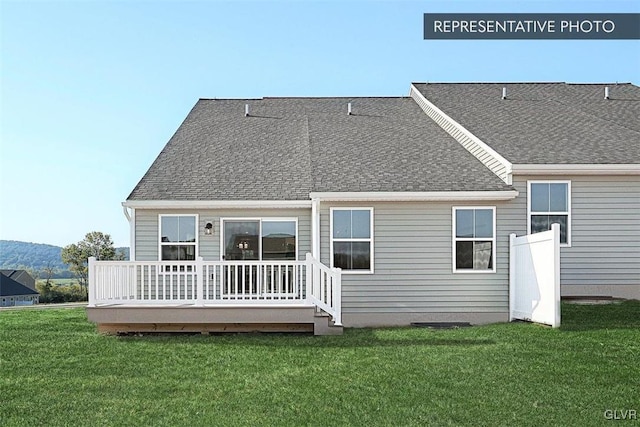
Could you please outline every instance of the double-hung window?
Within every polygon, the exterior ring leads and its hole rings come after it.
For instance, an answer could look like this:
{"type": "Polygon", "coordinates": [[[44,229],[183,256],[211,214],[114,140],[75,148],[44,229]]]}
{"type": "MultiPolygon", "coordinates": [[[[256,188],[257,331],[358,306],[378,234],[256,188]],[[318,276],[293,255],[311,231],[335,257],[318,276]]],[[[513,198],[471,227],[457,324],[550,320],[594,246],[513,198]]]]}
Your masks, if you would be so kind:
{"type": "Polygon", "coordinates": [[[453,272],[496,272],[495,262],[496,248],[495,207],[453,207],[453,272]]]}
{"type": "Polygon", "coordinates": [[[550,230],[553,223],[558,223],[560,226],[560,244],[570,246],[571,238],[571,213],[571,185],[570,181],[528,181],[528,229],[530,234],[550,230]]]}
{"type": "Polygon", "coordinates": [[[197,255],[197,215],[159,215],[160,229],[160,239],[159,243],[160,249],[160,260],[165,261],[186,261],[195,260],[197,255]]]}
{"type": "Polygon", "coordinates": [[[344,208],[331,208],[330,212],[331,254],[331,266],[341,268],[344,272],[359,273],[373,273],[373,208],[344,208]]]}

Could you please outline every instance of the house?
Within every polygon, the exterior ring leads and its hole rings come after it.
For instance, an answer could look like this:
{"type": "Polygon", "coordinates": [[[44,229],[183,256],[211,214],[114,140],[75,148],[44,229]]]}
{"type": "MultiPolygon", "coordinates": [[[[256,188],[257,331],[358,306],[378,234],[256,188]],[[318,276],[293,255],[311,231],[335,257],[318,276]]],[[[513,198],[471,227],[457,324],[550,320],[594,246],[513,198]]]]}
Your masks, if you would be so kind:
{"type": "Polygon", "coordinates": [[[36,281],[26,270],[4,269],[0,269],[0,273],[14,280],[32,290],[37,292],[36,285],[36,281]]]}
{"type": "Polygon", "coordinates": [[[35,279],[28,274],[25,270],[0,270],[0,306],[2,307],[39,304],[39,294],[35,288],[35,279]]]}
{"type": "Polygon", "coordinates": [[[509,234],[532,234],[560,223],[562,295],[590,295],[640,298],[640,88],[631,84],[589,85],[555,83],[460,84],[413,83],[408,97],[200,99],[123,205],[131,228],[131,262],[90,262],[90,297],[88,316],[104,331],[151,330],[313,330],[317,333],[338,333],[342,325],[350,327],[407,325],[413,322],[452,321],[479,323],[507,321],[509,317],[509,234]]]}

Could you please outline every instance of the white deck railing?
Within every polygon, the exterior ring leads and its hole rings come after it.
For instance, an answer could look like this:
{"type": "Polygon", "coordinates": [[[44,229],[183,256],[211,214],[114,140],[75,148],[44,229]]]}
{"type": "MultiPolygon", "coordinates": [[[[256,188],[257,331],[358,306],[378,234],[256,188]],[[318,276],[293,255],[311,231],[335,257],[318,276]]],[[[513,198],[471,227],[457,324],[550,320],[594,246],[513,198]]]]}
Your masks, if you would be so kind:
{"type": "Polygon", "coordinates": [[[336,325],[341,326],[341,269],[335,268],[329,268],[313,258],[311,254],[307,254],[306,258],[307,266],[307,278],[306,283],[312,285],[308,297],[312,304],[331,315],[336,325]]]}
{"type": "Polygon", "coordinates": [[[194,261],[98,261],[94,258],[89,258],[89,307],[105,305],[187,305],[200,306],[251,304],[267,306],[277,304],[296,304],[313,305],[329,314],[337,325],[341,325],[341,269],[329,269],[308,254],[305,261],[273,260],[269,261],[204,261],[202,257],[194,261]]]}

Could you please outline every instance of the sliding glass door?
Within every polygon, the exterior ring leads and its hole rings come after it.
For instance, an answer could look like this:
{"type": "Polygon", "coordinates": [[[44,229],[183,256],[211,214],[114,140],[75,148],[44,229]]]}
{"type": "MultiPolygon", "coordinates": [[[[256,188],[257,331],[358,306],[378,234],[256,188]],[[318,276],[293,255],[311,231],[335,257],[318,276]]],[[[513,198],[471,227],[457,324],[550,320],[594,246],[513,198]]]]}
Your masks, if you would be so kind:
{"type": "Polygon", "coordinates": [[[278,260],[287,261],[295,261],[297,257],[297,222],[295,218],[290,219],[286,218],[267,219],[223,219],[222,229],[223,261],[275,261],[262,264],[240,263],[223,267],[225,278],[223,285],[223,293],[230,298],[238,298],[245,299],[260,295],[291,295],[296,287],[296,267],[286,263],[279,263],[278,260]]]}

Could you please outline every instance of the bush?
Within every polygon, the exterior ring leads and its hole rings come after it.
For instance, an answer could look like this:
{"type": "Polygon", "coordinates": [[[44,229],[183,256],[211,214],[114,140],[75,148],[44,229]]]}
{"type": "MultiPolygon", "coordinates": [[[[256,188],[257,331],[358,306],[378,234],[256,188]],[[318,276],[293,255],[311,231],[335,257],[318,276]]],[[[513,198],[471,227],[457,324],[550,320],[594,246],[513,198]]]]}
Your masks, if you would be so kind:
{"type": "Polygon", "coordinates": [[[69,284],[59,285],[46,281],[37,281],[36,288],[40,294],[39,303],[61,303],[70,302],[87,301],[86,295],[83,289],[77,284],[69,284]]]}

